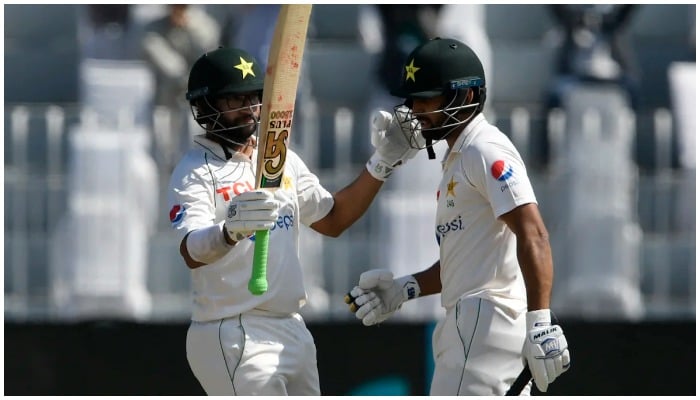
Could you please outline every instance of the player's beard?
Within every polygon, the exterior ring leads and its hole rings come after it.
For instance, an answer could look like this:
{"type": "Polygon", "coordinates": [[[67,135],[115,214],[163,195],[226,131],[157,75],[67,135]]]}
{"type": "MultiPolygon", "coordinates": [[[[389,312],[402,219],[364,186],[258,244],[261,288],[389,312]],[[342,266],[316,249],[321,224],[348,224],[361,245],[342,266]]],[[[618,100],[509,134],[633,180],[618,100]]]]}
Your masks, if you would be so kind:
{"type": "Polygon", "coordinates": [[[443,116],[442,120],[435,124],[428,118],[420,118],[418,119],[421,124],[421,135],[427,140],[434,141],[438,141],[443,139],[448,136],[453,127],[446,127],[442,126],[448,117],[443,116]]]}
{"type": "Polygon", "coordinates": [[[257,133],[257,129],[260,121],[253,115],[242,115],[230,122],[224,120],[219,123],[225,128],[213,134],[225,140],[230,145],[234,145],[234,147],[248,145],[248,140],[252,135],[257,133]]]}
{"type": "Polygon", "coordinates": [[[421,134],[426,140],[433,141],[437,141],[445,139],[449,136],[456,130],[460,132],[465,128],[468,123],[477,114],[472,109],[467,111],[460,111],[456,116],[450,116],[443,112],[439,121],[434,122],[426,117],[418,117],[419,122],[425,121],[425,125],[421,123],[421,134]]]}
{"type": "MultiPolygon", "coordinates": [[[[427,140],[436,141],[442,140],[448,137],[453,131],[462,125],[456,126],[442,127],[432,128],[427,130],[423,129],[421,132],[422,136],[427,140]]],[[[467,123],[462,123],[465,125],[467,123]]]]}
{"type": "Polygon", "coordinates": [[[255,116],[242,116],[234,120],[233,126],[229,128],[226,132],[226,136],[231,140],[237,143],[241,144],[245,144],[250,136],[257,132],[258,122],[259,122],[255,116]]]}

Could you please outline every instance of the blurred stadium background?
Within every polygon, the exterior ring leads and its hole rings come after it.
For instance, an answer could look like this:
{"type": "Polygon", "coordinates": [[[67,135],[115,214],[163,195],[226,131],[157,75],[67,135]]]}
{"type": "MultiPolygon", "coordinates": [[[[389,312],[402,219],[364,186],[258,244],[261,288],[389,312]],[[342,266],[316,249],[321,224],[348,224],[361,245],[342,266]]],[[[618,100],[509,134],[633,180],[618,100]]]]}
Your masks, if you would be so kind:
{"type": "MultiPolygon", "coordinates": [[[[389,49],[413,48],[421,35],[457,36],[472,46],[485,61],[489,99],[486,116],[509,135],[524,156],[551,237],[555,267],[553,305],[571,342],[574,368],[549,390],[554,394],[695,394],[696,217],[695,182],[695,4],[638,5],[620,31],[639,83],[631,98],[620,84],[584,81],[558,87],[557,61],[563,32],[547,5],[487,5],[470,8],[455,29],[440,6],[315,5],[304,60],[292,145],[330,191],[341,188],[356,176],[371,152],[368,130],[371,111],[393,107],[399,100],[388,96],[382,71],[389,49]],[[561,104],[551,109],[547,95],[553,88],[562,89],[561,104]]],[[[139,50],[148,23],[167,14],[168,5],[58,5],[4,4],[4,180],[5,394],[202,394],[184,360],[184,339],[189,317],[189,274],[170,230],[165,190],[179,146],[200,128],[187,123],[178,134],[172,124],[185,113],[155,103],[159,80],[139,50]]],[[[365,217],[338,239],[327,239],[305,228],[301,246],[310,301],[303,312],[317,341],[323,394],[427,394],[431,369],[430,332],[441,311],[438,298],[416,300],[379,329],[361,327],[341,301],[363,270],[385,266],[400,274],[424,270],[438,255],[431,222],[440,163],[420,154],[389,181],[365,217]],[[412,363],[398,361],[407,348],[413,348],[412,363]],[[374,356],[372,369],[358,362],[374,356]],[[341,348],[346,341],[363,349],[341,348]],[[363,371],[348,379],[355,366],[363,371]]],[[[189,6],[210,15],[220,27],[220,44],[243,46],[263,60],[277,9],[275,5],[215,5],[189,6]]],[[[184,91],[175,99],[185,105],[184,91]]]]}

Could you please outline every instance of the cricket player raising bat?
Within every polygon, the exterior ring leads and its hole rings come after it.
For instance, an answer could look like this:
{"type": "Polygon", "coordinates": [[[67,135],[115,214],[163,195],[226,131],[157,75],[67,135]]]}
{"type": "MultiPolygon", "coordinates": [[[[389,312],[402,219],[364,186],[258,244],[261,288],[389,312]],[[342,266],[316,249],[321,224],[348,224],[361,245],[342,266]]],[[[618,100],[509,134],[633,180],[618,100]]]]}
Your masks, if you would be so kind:
{"type": "MultiPolygon", "coordinates": [[[[374,325],[386,320],[408,300],[439,293],[447,315],[436,327],[432,341],[435,367],[429,395],[504,395],[524,368],[528,368],[538,389],[542,391],[570,366],[570,357],[567,342],[560,326],[552,323],[549,310],[553,270],[548,234],[539,212],[536,199],[521,157],[507,136],[488,122],[482,113],[486,94],[485,76],[480,60],[468,46],[456,40],[436,38],[417,47],[408,57],[401,72],[401,85],[393,94],[406,100],[395,113],[400,122],[416,127],[408,130],[407,142],[417,149],[416,137],[422,135],[430,153],[432,141],[447,140],[448,149],[442,161],[443,176],[437,187],[437,206],[435,234],[441,258],[423,272],[395,278],[389,270],[370,270],[360,276],[358,285],[345,297],[351,311],[366,325],[374,325]],[[407,104],[411,113],[404,112],[407,104]]],[[[517,393],[530,394],[531,383],[526,383],[517,393]]]]}
{"type": "Polygon", "coordinates": [[[298,249],[299,224],[305,224],[321,234],[336,237],[363,215],[386,179],[394,169],[416,154],[417,150],[410,148],[402,136],[411,134],[410,129],[405,132],[394,118],[379,118],[371,133],[375,152],[355,181],[333,195],[329,193],[294,151],[287,148],[284,172],[279,188],[273,191],[255,189],[258,123],[260,118],[264,74],[258,61],[243,49],[219,48],[201,56],[191,68],[186,96],[196,120],[203,130],[173,172],[169,187],[170,219],[178,236],[180,252],[191,272],[192,284],[192,319],[186,342],[187,358],[194,374],[208,395],[320,395],[315,344],[299,313],[306,300],[298,249]],[[262,294],[254,295],[247,288],[252,271],[255,231],[270,230],[266,275],[268,287],[262,294]]]}

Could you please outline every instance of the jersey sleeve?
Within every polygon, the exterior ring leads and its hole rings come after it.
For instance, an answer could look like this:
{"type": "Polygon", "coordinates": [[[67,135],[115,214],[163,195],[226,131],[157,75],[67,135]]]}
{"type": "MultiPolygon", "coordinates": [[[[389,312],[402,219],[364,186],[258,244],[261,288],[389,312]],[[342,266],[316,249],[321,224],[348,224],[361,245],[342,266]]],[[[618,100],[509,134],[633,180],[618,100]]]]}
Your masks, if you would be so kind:
{"type": "Polygon", "coordinates": [[[505,137],[504,140],[483,142],[471,146],[463,155],[463,164],[467,178],[490,203],[495,219],[519,206],[530,203],[537,203],[536,198],[523,161],[516,149],[505,137]]]}
{"type": "Polygon", "coordinates": [[[296,171],[297,177],[296,189],[300,212],[300,219],[303,224],[308,226],[321,219],[329,213],[334,204],[334,199],[331,193],[326,190],[321,184],[317,176],[311,172],[302,160],[296,154],[292,154],[294,167],[296,171]]]}
{"type": "Polygon", "coordinates": [[[193,230],[209,226],[215,223],[215,207],[212,189],[206,181],[195,170],[180,172],[177,167],[171,178],[168,196],[170,209],[169,216],[172,227],[175,229],[181,239],[189,232],[193,230]]]}

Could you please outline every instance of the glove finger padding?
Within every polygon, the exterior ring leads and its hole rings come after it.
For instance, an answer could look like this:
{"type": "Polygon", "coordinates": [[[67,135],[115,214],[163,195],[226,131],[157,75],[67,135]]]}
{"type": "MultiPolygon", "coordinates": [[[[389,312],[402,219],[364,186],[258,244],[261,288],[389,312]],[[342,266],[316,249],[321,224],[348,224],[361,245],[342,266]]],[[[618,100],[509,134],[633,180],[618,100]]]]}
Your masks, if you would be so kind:
{"type": "Polygon", "coordinates": [[[389,113],[385,111],[380,110],[375,112],[372,118],[371,143],[374,148],[380,146],[381,142],[384,138],[387,130],[391,124],[394,117],[389,113]]]}
{"type": "MultiPolygon", "coordinates": [[[[387,112],[382,110],[374,112],[371,125],[371,142],[375,151],[368,161],[366,167],[372,176],[379,180],[384,181],[393,173],[394,169],[405,163],[410,159],[414,157],[420,148],[415,144],[416,140],[412,137],[417,136],[422,139],[420,132],[420,127],[416,120],[406,122],[402,124],[395,116],[387,112]]],[[[410,117],[409,113],[404,112],[401,117],[405,118],[410,117]]]]}
{"type": "Polygon", "coordinates": [[[253,190],[251,191],[247,191],[239,194],[232,199],[239,202],[248,202],[258,200],[270,200],[274,201],[274,195],[272,191],[266,190],[253,190]]]}
{"type": "Polygon", "coordinates": [[[272,223],[272,222],[276,221],[279,215],[278,214],[277,208],[272,208],[270,209],[248,209],[244,211],[247,211],[240,214],[238,221],[264,221],[272,223]]]}
{"type": "Polygon", "coordinates": [[[362,307],[364,305],[377,298],[377,296],[374,292],[370,291],[368,291],[355,298],[354,302],[358,307],[362,307]]]}
{"type": "Polygon", "coordinates": [[[360,307],[368,302],[372,298],[377,296],[372,292],[366,291],[356,286],[345,296],[344,301],[348,306],[350,311],[354,314],[358,311],[360,307]]]}
{"type": "Polygon", "coordinates": [[[349,304],[353,303],[356,298],[366,293],[366,291],[357,286],[356,286],[346,295],[345,300],[346,304],[349,304]]]}
{"type": "Polygon", "coordinates": [[[565,365],[563,358],[565,354],[568,360],[568,345],[561,329],[557,324],[552,326],[542,326],[534,328],[529,331],[526,346],[526,353],[529,367],[531,371],[537,387],[541,392],[546,392],[549,383],[553,382],[560,374],[564,372],[562,365],[565,365]]]}
{"type": "Polygon", "coordinates": [[[363,319],[371,313],[375,312],[379,313],[381,311],[377,309],[381,308],[381,299],[372,293],[372,296],[366,296],[366,302],[361,306],[359,308],[355,314],[358,319],[363,319]]]}
{"type": "Polygon", "coordinates": [[[420,287],[412,274],[393,280],[393,273],[386,269],[376,269],[362,273],[358,284],[346,297],[346,303],[352,298],[353,307],[358,307],[355,314],[358,319],[362,319],[364,325],[372,325],[383,321],[390,317],[395,311],[399,309],[404,301],[420,296],[420,287]]]}
{"type": "Polygon", "coordinates": [[[562,372],[564,372],[569,369],[570,365],[570,356],[569,351],[567,348],[562,354],[562,372]]]}
{"type": "MultiPolygon", "coordinates": [[[[378,305],[374,308],[367,308],[368,311],[365,316],[361,318],[363,325],[368,326],[378,324],[384,321],[390,317],[392,313],[383,313],[380,309],[381,305],[378,305]]],[[[366,308],[369,304],[365,306],[366,308]]]]}
{"type": "Polygon", "coordinates": [[[555,378],[567,371],[570,365],[570,358],[568,348],[562,352],[560,357],[553,358],[554,364],[554,376],[555,378]]]}
{"type": "Polygon", "coordinates": [[[273,199],[262,199],[258,200],[240,201],[237,202],[239,210],[242,211],[272,210],[276,211],[279,207],[279,202],[273,199]]]}
{"type": "Polygon", "coordinates": [[[279,216],[279,210],[281,203],[274,198],[274,194],[270,191],[264,190],[256,190],[242,193],[236,196],[230,201],[224,225],[229,235],[239,241],[244,238],[252,235],[253,231],[271,229],[274,225],[279,216]]]}
{"type": "Polygon", "coordinates": [[[556,359],[545,359],[544,362],[548,384],[553,382],[557,375],[556,371],[555,360],[556,359]]]}

